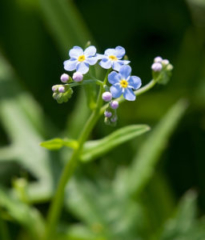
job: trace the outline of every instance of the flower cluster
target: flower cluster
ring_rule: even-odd
[[[73,92],[72,87],[71,89],[69,85],[54,85],[52,88],[53,94],[53,98],[59,103],[67,102],[72,96]]]
[[[151,67],[152,71],[153,79],[159,83],[162,84],[166,84],[169,80],[171,76],[171,72],[173,69],[172,63],[171,65],[169,61],[170,60],[165,59],[161,59],[163,58],[159,56],[155,58],[154,57],[154,62]]]
[[[99,54],[94,46],[89,46],[84,50],[78,46],[74,46],[69,52],[69,59],[64,62],[64,69],[67,71],[74,71],[72,78],[67,74],[62,74],[60,80],[65,85],[55,85],[52,87],[54,100],[55,98],[59,104],[60,103],[67,102],[71,96],[73,92],[72,87],[80,85],[88,84],[90,82],[95,82],[99,84],[104,86],[105,91],[102,95],[103,100],[108,103],[106,109],[104,113],[105,119],[105,123],[111,125],[115,125],[117,120],[117,113],[116,111],[119,105],[118,98],[122,97],[129,101],[135,101],[136,97],[135,91],[141,87],[141,80],[139,77],[131,75],[132,68],[128,64],[131,62],[125,58],[125,50],[123,47],[119,46],[105,50],[104,54]],[[169,74],[173,68],[169,61],[160,57],[155,57],[152,67],[153,78],[160,83],[165,83],[167,80]],[[87,75],[89,71],[89,67],[95,65],[98,61],[101,68],[108,69],[109,73],[106,78],[104,82],[96,79],[91,74]],[[83,79],[87,76],[89,76],[89,82]]]

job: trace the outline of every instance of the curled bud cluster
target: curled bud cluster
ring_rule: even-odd
[[[112,94],[109,92],[107,91],[102,94],[102,98],[105,102],[109,102],[109,106],[107,108],[104,113],[105,118],[104,121],[107,125],[115,126],[117,122],[117,113],[116,109],[120,106],[119,105],[118,101],[114,100],[112,102]]]
[[[66,102],[71,98],[73,92],[72,87],[71,89],[69,85],[54,85],[52,88],[53,93],[53,97],[57,102],[61,104],[61,103]]]
[[[160,84],[166,84],[169,80],[171,76],[171,72],[173,69],[172,63],[171,65],[169,61],[170,60],[164,59],[163,58],[159,56],[154,59],[154,62],[151,67],[152,71],[153,79],[159,83]]]

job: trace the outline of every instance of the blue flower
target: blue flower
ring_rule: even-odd
[[[94,46],[90,46],[83,51],[82,47],[74,46],[69,52],[70,59],[65,61],[64,62],[64,69],[68,71],[70,71],[77,70],[75,71],[80,72],[83,74],[87,73],[89,69],[89,65],[95,65],[98,59],[96,56],[96,49]]]
[[[119,71],[119,70],[122,65],[130,63],[130,61],[126,60],[121,60],[125,54],[125,49],[123,47],[119,46],[118,46],[114,49],[109,49],[105,50],[105,51],[104,55],[100,54],[97,54],[98,59],[101,59],[100,63],[99,63],[102,68],[108,69],[112,67],[114,70]]]
[[[127,65],[123,65],[119,70],[119,73],[112,71],[108,76],[108,81],[113,85],[110,87],[110,91],[112,94],[113,98],[117,98],[121,96],[123,93],[124,98],[129,101],[134,101],[136,98],[135,93],[134,95],[133,89],[135,90],[141,87],[141,80],[139,77],[135,76],[130,76],[131,72],[131,67]]]

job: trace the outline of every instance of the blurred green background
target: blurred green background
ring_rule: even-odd
[[[79,132],[86,120],[89,113],[86,104],[84,92],[80,89],[75,89],[73,97],[68,103],[60,105],[56,103],[52,97],[51,86],[60,82],[59,77],[64,71],[62,62],[68,58],[68,50],[75,45],[84,46],[89,39],[97,48],[99,53],[103,53],[106,48],[113,48],[119,45],[124,47],[130,60],[134,75],[140,76],[144,85],[151,80],[151,67],[154,57],[161,56],[170,60],[174,67],[173,75],[170,82],[165,86],[159,85],[133,102],[123,103],[118,112],[119,120],[117,128],[132,124],[148,124],[153,130],[160,120],[179,99],[184,99],[188,104],[188,108],[170,137],[162,139],[162,144],[166,144],[166,149],[160,153],[153,172],[140,197],[140,201],[144,201],[150,219],[149,231],[139,227],[140,233],[135,239],[175,239],[173,238],[154,238],[164,223],[171,217],[178,202],[185,193],[192,188],[197,195],[198,217],[205,215],[205,152],[204,148],[205,136],[205,0],[152,0],[136,1],[132,0],[122,1],[106,0],[102,1],[82,0],[69,1],[61,0],[19,0],[11,1],[1,0],[0,15],[0,145],[0,186],[7,191],[14,185],[14,179],[20,177],[25,178],[32,184],[30,194],[31,200],[45,217],[52,192],[55,187],[64,162],[68,159],[69,150],[64,149],[59,152],[50,152],[40,148],[39,143],[44,140],[56,137],[77,137]],[[118,170],[129,166],[140,147],[152,133],[152,131],[118,147],[93,162],[79,166],[76,176],[97,185],[98,181],[112,182]],[[114,131],[111,127],[104,125],[102,117],[91,135],[92,139],[99,139]],[[18,224],[6,217],[8,224],[8,229],[12,229],[12,239],[28,239],[22,233]],[[72,209],[62,215],[62,222],[77,223],[83,219],[78,212],[73,214],[72,203],[70,203]],[[133,239],[130,235],[120,239]],[[176,239],[189,239],[188,237],[178,238],[174,235]],[[205,236],[191,239],[205,239]],[[64,238],[68,239],[84,239],[82,238]],[[191,195],[189,199],[196,199]],[[38,185],[38,181],[43,184]]]

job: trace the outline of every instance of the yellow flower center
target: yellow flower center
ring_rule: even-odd
[[[83,62],[85,59],[85,55],[82,55],[78,57],[78,61],[81,62]]]
[[[127,88],[128,87],[128,83],[127,80],[123,79],[120,81],[120,86],[123,88]]]
[[[117,61],[118,60],[116,56],[112,55],[111,56],[110,54],[109,59],[113,61]]]

